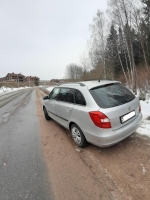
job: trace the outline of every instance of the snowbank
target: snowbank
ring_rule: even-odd
[[[23,87],[15,88],[11,87],[13,88],[5,87],[4,86],[0,88],[0,94],[13,92],[19,90],[28,88],[30,87],[25,87],[27,86]]]
[[[143,135],[148,135],[146,136],[150,137],[150,99],[145,100],[147,101],[140,101],[141,105],[141,110],[143,117],[143,118],[142,122],[140,126],[136,131],[138,134]]]
[[[49,92],[51,92],[52,91],[54,87],[53,88],[52,86],[45,89]]]

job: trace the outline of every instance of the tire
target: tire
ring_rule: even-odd
[[[51,120],[51,118],[48,114],[46,108],[45,107],[43,108],[45,119],[47,120]]]
[[[77,145],[77,146],[82,148],[86,146],[87,144],[87,142],[83,133],[79,127],[75,124],[72,124],[71,129],[71,134],[74,141]]]

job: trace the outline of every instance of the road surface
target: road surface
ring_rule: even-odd
[[[1,105],[0,112],[0,194],[0,200],[22,200],[26,199],[33,200],[105,200],[150,200],[150,194],[149,188],[150,182],[150,139],[145,136],[140,136],[135,133],[123,141],[109,148],[100,148],[90,144],[86,148],[82,149],[77,147],[72,140],[70,132],[52,120],[46,121],[43,114],[42,105],[42,99],[45,94],[38,88],[28,89],[13,96],[2,99],[0,98]]]
[[[43,158],[43,154],[41,146],[41,140],[39,124],[37,113],[36,102],[36,98],[35,89],[27,89],[25,90],[19,91],[12,93],[6,95],[0,96],[0,200],[21,200],[25,199],[32,200],[46,200],[53,199],[51,190],[50,189],[50,183],[47,174],[47,169]]]

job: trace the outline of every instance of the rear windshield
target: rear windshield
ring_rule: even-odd
[[[118,83],[112,83],[114,84],[110,84],[94,88],[90,89],[90,92],[94,99],[98,105],[99,107],[104,108],[109,108],[114,107],[127,103],[131,101],[135,98],[134,94],[124,86],[122,84]]]

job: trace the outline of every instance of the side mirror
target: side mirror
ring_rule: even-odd
[[[42,99],[45,100],[49,99],[49,96],[46,96]]]

